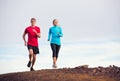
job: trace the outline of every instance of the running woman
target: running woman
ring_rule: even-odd
[[[53,53],[53,66],[51,67],[56,68],[57,68],[57,64],[56,64],[58,57],[59,52],[61,45],[61,40],[60,39],[63,35],[62,30],[60,26],[58,26],[58,21],[59,20],[55,19],[53,21],[53,28],[52,26],[49,30],[48,37],[48,41],[50,41],[51,48]]]
[[[36,19],[35,18],[31,18],[31,22],[30,20],[31,24],[31,26],[27,27],[24,32],[23,34],[23,38],[25,45],[26,46],[27,46],[29,53],[29,61],[27,65],[29,68],[30,66],[30,71],[34,71],[34,68],[33,67],[36,61],[36,54],[39,54],[38,42],[38,38],[42,37],[41,36],[40,33],[40,29],[37,25],[36,27]],[[26,41],[26,37],[25,39],[26,33],[28,36],[28,41]]]

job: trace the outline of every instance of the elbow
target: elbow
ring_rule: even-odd
[[[61,34],[60,37],[63,37],[63,34]]]
[[[26,33],[23,33],[22,37],[23,37],[24,40]]]
[[[22,36],[23,40],[25,37],[24,33]]]
[[[50,41],[50,39],[49,37],[47,41]]]
[[[63,37],[63,34],[60,36]]]

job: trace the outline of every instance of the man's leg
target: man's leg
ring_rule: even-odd
[[[33,50],[31,49],[29,49],[29,62],[27,66],[30,67],[33,59]]]
[[[33,54],[34,56],[33,51],[32,49],[31,49],[29,49],[29,59],[31,63],[33,59]]]
[[[36,61],[36,54],[33,54],[32,66],[32,69]]]
[[[36,61],[36,54],[39,54],[39,48],[36,46],[37,47],[33,47],[33,57],[32,62],[31,71],[35,71],[33,67]]]
[[[36,59],[36,54],[33,54],[32,67],[31,65],[30,71],[35,71],[33,67],[35,63]]]

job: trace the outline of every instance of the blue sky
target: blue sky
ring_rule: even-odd
[[[37,25],[41,27],[42,37],[43,38],[39,39],[39,45],[41,53],[42,54],[38,55],[38,59],[35,67],[38,69],[50,68],[51,70],[52,61],[51,54],[51,50],[49,44],[47,41],[48,28],[52,26],[52,20],[56,18],[59,20],[59,24],[60,24],[63,30],[64,36],[62,39],[62,47],[60,53],[60,58],[58,62],[59,67],[73,67],[84,64],[89,64],[91,67],[100,65],[103,66],[107,66],[111,64],[114,64],[120,66],[119,62],[120,62],[119,58],[120,58],[120,25],[120,0],[48,0],[0,0],[0,33],[0,63],[3,67],[0,67],[0,73],[13,72],[21,71],[25,71],[29,70],[26,66],[26,64],[28,60],[28,52],[26,47],[24,47],[24,44],[22,39],[22,35],[25,28],[26,27],[30,25],[30,18],[34,16],[37,20]]]

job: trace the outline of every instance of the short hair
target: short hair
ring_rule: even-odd
[[[31,22],[33,20],[37,21],[36,20],[35,18],[31,18]]]

